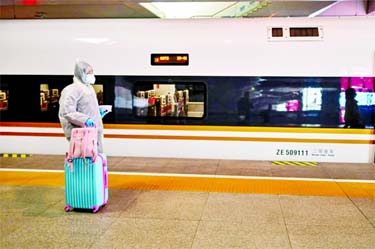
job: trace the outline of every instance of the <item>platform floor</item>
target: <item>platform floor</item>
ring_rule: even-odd
[[[375,248],[375,164],[345,164],[321,163],[316,166],[279,166],[266,161],[245,161],[131,158],[109,157],[110,184],[109,203],[98,213],[94,214],[87,212],[64,212],[65,202],[62,163],[65,157],[34,155],[27,158],[0,158],[0,248],[294,248]]]

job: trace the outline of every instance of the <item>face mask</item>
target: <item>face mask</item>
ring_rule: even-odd
[[[90,74],[86,75],[85,79],[85,83],[92,84],[94,84],[96,79],[95,80],[95,76],[93,74]]]

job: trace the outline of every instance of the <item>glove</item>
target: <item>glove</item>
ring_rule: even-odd
[[[88,118],[85,123],[86,126],[89,127],[94,127],[95,126],[95,122],[90,118]]]
[[[100,108],[99,111],[102,119],[107,113],[107,110],[105,109]]]

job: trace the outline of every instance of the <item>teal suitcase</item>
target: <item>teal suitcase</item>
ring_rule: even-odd
[[[79,209],[90,209],[95,213],[108,202],[108,185],[107,162],[107,157],[103,154],[98,154],[98,155],[94,163],[91,158],[74,158],[70,163],[66,161],[64,166],[65,170],[65,192],[66,204],[65,211],[68,212],[76,208]]]

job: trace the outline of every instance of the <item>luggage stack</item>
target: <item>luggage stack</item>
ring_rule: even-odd
[[[85,157],[69,157],[71,151],[67,156],[64,167],[65,175],[65,192],[66,204],[65,211],[68,212],[74,209],[91,209],[95,213],[100,210],[100,208],[105,206],[108,201],[108,185],[107,162],[107,156],[101,153],[96,154],[96,159],[92,154]],[[78,149],[84,151],[88,139],[83,136]],[[95,128],[73,128],[76,129],[97,129]],[[70,143],[74,143],[75,139],[72,137]],[[69,146],[74,147],[77,151],[77,146]],[[73,130],[71,134],[74,134]]]

